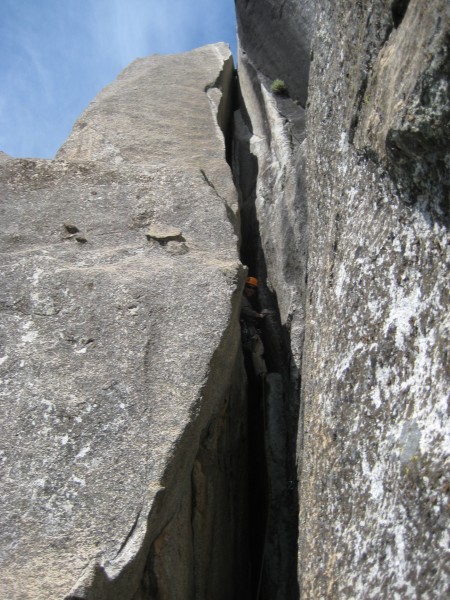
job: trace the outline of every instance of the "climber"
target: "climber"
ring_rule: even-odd
[[[266,311],[259,312],[254,309],[251,300],[255,297],[258,286],[258,280],[254,277],[247,277],[242,298],[240,319],[241,325],[242,343],[244,354],[251,355],[251,359],[255,375],[260,376],[265,374],[267,370],[263,356],[264,352],[264,347],[259,332],[256,328],[256,324],[266,316]]]
[[[254,325],[256,324],[258,319],[263,319],[265,315],[264,313],[259,313],[254,309],[252,305],[251,300],[255,295],[257,290],[258,284],[258,280],[254,277],[247,277],[241,304],[241,319],[242,319],[249,324]]]

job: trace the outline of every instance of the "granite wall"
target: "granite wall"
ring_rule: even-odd
[[[299,394],[291,396],[291,408],[299,410],[297,444],[299,511],[298,544],[298,577],[300,598],[442,598],[448,590],[449,431],[448,420],[449,365],[448,361],[449,189],[449,10],[447,2],[331,2],[319,0],[314,4],[247,1],[237,2],[240,44],[239,69],[248,144],[258,164],[254,203],[267,273],[267,288],[277,297],[283,327],[290,342],[290,372],[302,386]],[[285,80],[289,94],[283,98],[271,92],[270,85],[275,77]],[[306,23],[312,46],[305,44],[304,28],[285,25],[289,14],[292,23]],[[305,77],[305,60],[310,57],[309,77]],[[303,56],[299,59],[291,49],[294,45]],[[277,47],[268,62],[275,38]],[[263,37],[261,27],[272,33]]]

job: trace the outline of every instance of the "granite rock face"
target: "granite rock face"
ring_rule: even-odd
[[[258,72],[273,80],[281,78],[285,82],[291,97],[298,101],[304,108],[307,97],[311,37],[313,32],[314,6],[314,0],[236,0],[236,6],[239,37],[241,48]]]
[[[447,561],[449,444],[448,409],[449,378],[447,348],[449,329],[448,274],[449,270],[448,201],[449,140],[438,123],[448,111],[448,60],[442,58],[448,51],[449,22],[447,2],[409,2],[402,19],[381,3],[364,3],[354,12],[349,3],[323,4],[317,14],[317,28],[311,77],[307,168],[309,249],[305,352],[302,386],[304,409],[299,562],[301,589],[306,598],[318,593],[331,596],[354,595],[367,598],[392,597],[443,597],[448,589]],[[368,76],[366,103],[357,96],[361,78]],[[406,160],[393,154],[389,139],[406,148]],[[421,52],[411,52],[405,40],[420,41]],[[326,531],[327,544],[318,543],[318,537]],[[378,120],[376,140],[370,123]],[[371,153],[360,151],[368,143]],[[427,144],[413,142],[427,137]]]
[[[87,108],[54,161],[16,160],[0,152],[2,286],[0,290],[1,470],[2,483],[0,596],[14,600],[62,598],[69,600],[246,599],[257,585],[260,600],[445,597],[449,590],[448,557],[449,500],[448,351],[449,326],[449,12],[446,0],[349,1],[237,0],[240,45],[239,72],[241,107],[234,115],[233,62],[225,44],[211,45],[186,54],[137,60]],[[244,272],[240,258],[260,280],[259,301],[272,311],[263,325],[267,379],[247,395],[238,319]],[[261,472],[261,504],[249,507],[248,464]],[[255,402],[265,438],[248,426],[246,404]],[[259,465],[245,445],[252,435],[268,455]],[[274,78],[285,79],[289,94],[278,96],[269,89]],[[265,545],[257,548],[251,534]]]
[[[235,116],[235,175],[240,192],[242,235],[241,259],[260,280],[259,298],[262,306],[274,310],[280,319],[266,319],[264,324],[265,354],[271,373],[267,383],[266,411],[269,419],[266,439],[268,467],[271,477],[267,534],[263,580],[265,598],[296,598],[298,594],[296,575],[298,496],[296,489],[296,443],[299,412],[299,389],[305,326],[304,309],[306,298],[307,221],[304,166],[306,157],[305,110],[295,97],[272,94],[271,89],[272,77],[279,76],[306,102],[307,74],[309,67],[309,40],[312,18],[310,9],[299,15],[299,20],[305,24],[288,35],[283,18],[274,17],[261,24],[257,10],[252,11],[250,2],[245,9],[237,3],[240,45],[239,64],[239,81],[243,104]],[[277,36],[277,47],[284,57],[275,64],[276,75],[269,76],[259,51],[254,48],[258,41],[269,54],[272,47],[270,35]],[[279,14],[281,3],[262,2],[262,7],[271,4],[270,14]],[[294,9],[282,12],[285,20],[302,8],[299,3]],[[262,27],[271,31],[269,36],[252,35]],[[292,52],[294,45],[302,54],[300,65]],[[307,33],[298,47],[298,37],[307,25]]]
[[[186,169],[202,170],[205,178],[232,209],[237,210],[236,192],[228,170],[224,164],[225,144],[222,134],[227,131],[231,117],[232,89],[234,82],[234,68],[228,45],[216,44],[183,54],[138,59],[120,74],[116,81],[101,92],[77,121],[70,136],[57,153],[57,159],[76,161],[93,161],[106,164],[113,168],[126,164],[145,166],[150,163],[155,166],[172,165]]]
[[[271,73],[295,72],[311,55],[305,132],[299,106],[287,98],[273,96],[269,80],[252,37],[253,26],[276,30],[275,38],[289,37],[287,44],[304,43],[300,33],[286,31],[277,16],[287,3],[272,2],[275,12],[262,26],[249,19],[251,3],[237,2],[240,43],[239,71],[244,107],[239,132],[240,145],[247,144],[253,158],[253,187],[246,181],[244,199],[259,231],[261,251],[255,266],[267,274],[267,287],[278,300],[282,328],[289,341],[290,353],[285,356],[290,375],[301,384],[301,393],[284,378],[287,415],[298,413],[297,461],[299,470],[298,589],[278,594],[276,584],[271,598],[358,598],[391,598],[444,597],[448,591],[449,461],[448,390],[449,278],[448,195],[449,152],[448,43],[449,38],[448,3],[438,0],[429,3],[411,2],[316,2],[311,47],[299,61],[278,62]],[[266,557],[276,564],[283,552]]]
[[[230,598],[243,583],[236,574],[245,564],[245,466],[246,416],[238,318],[243,271],[238,258],[235,222],[236,195],[227,163],[221,127],[226,128],[226,110],[233,79],[232,57],[223,43],[180,55],[136,60],[111,86],[105,89],[80,118],[56,161],[1,159],[0,171],[2,226],[1,346],[0,363],[2,421],[1,452],[2,487],[0,597],[11,599],[89,598],[93,599],[160,598]],[[170,238],[147,235],[150,230],[180,232]]]

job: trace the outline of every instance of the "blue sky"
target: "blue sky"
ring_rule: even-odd
[[[210,43],[221,41],[229,43],[236,58],[236,34],[234,0],[0,0],[0,150],[16,157],[52,158],[69,134],[76,119],[99,91],[114,79],[120,71],[136,58],[156,53],[165,54],[179,53]]]

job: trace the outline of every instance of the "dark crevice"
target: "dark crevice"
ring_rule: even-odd
[[[393,0],[391,7],[392,16],[395,29],[399,27],[405,15],[408,8],[409,2],[411,0]]]
[[[248,381],[247,398],[248,420],[248,459],[249,463],[248,496],[249,511],[247,517],[249,525],[249,544],[250,600],[259,600],[265,597],[263,594],[266,587],[263,583],[265,562],[264,550],[268,528],[269,492],[269,484],[268,467],[266,459],[266,414],[264,398],[265,380],[255,372],[251,353],[244,348],[244,362]],[[260,278],[259,270],[258,251],[261,247],[255,207],[256,183],[258,167],[256,158],[250,153],[248,139],[238,139],[244,122],[238,121],[236,126],[233,162],[234,177],[239,196],[241,227],[241,261],[248,267],[248,274]],[[239,113],[235,119],[241,118]]]
[[[206,86],[204,90],[206,94],[213,88],[219,89],[222,94],[217,111],[217,122],[221,130],[224,137],[225,147],[225,157],[227,162],[231,167],[232,161],[233,120],[232,116],[238,105],[238,95],[237,72],[233,67],[233,60],[231,56],[228,61],[225,62],[224,67],[216,81]],[[233,72],[231,77],[227,77],[226,70],[233,68]]]
[[[249,384],[248,399],[249,421],[249,488],[251,551],[252,600],[271,600],[282,595],[287,600],[298,599],[297,568],[297,531],[298,499],[295,448],[298,407],[295,399],[298,394],[298,379],[290,372],[291,362],[289,330],[281,324],[276,295],[266,286],[267,272],[264,251],[262,246],[255,204],[258,169],[257,159],[250,151],[250,127],[245,123],[246,113],[245,109],[236,113],[233,164],[233,171],[239,196],[241,225],[241,260],[248,268],[248,274],[258,278],[260,283],[255,308],[259,310],[268,309],[271,314],[263,319],[258,327],[264,347],[264,358],[267,369],[266,376],[258,376],[255,372],[250,353],[244,351],[245,363]]]
[[[135,520],[130,530],[123,541],[118,551],[114,557],[113,560],[115,560],[125,547],[129,540],[133,534],[137,526],[142,511],[142,507],[138,512],[136,516]]]
[[[352,118],[349,129],[348,139],[350,144],[352,144],[354,139],[357,127],[358,127],[359,119],[368,85],[368,73],[366,69],[361,72],[361,78],[360,85],[355,98],[354,107]]]
[[[264,404],[264,381],[254,373],[251,357],[245,352],[245,366],[248,378],[248,393],[247,397],[248,417],[248,466],[249,470],[248,489],[248,500],[249,508],[247,517],[249,526],[249,563],[251,600],[259,600],[264,597],[261,593],[264,572],[265,560],[264,551],[267,533],[269,492],[269,482],[265,452],[265,436],[264,436],[266,416]]]

